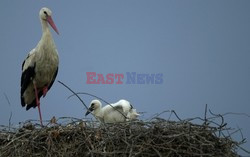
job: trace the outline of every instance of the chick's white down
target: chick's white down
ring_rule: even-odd
[[[92,100],[89,107],[89,112],[88,110],[86,114],[87,116],[90,112],[100,121],[106,123],[113,123],[129,121],[136,119],[139,115],[136,111],[128,101],[123,99],[113,104],[109,104],[103,107],[102,108],[102,103],[98,100]]]

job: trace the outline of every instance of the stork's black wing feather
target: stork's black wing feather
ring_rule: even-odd
[[[36,101],[36,99],[34,99],[32,103],[26,106],[26,110],[28,110],[32,107],[35,108],[37,106]],[[58,72],[58,68],[57,68],[52,80],[48,87],[48,90],[51,88],[54,82]],[[39,99],[43,94],[41,90],[38,94]]]
[[[28,86],[32,81],[32,77],[33,79],[35,75],[35,67],[36,66],[35,62],[33,66],[30,66],[22,72],[21,81],[21,104],[24,108],[25,104],[24,100],[23,95]],[[22,65],[22,70],[23,68],[24,63],[25,65],[25,60]]]
[[[52,80],[49,86],[48,85],[48,90],[51,88],[55,80],[58,73],[58,66],[57,68],[54,75]]]

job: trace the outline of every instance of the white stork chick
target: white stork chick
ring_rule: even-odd
[[[102,122],[107,123],[113,123],[129,121],[136,119],[139,115],[130,103],[126,100],[121,100],[116,103],[112,104],[109,104],[103,107],[102,106],[101,102],[98,100],[92,100],[90,104],[89,108],[85,115],[86,116],[91,112],[96,118]]]
[[[39,115],[41,124],[42,126],[42,118],[40,108],[40,98],[43,94],[43,98],[44,97],[53,84],[57,75],[58,69],[59,59],[57,50],[54,41],[50,32],[49,25],[54,29],[57,34],[59,33],[51,17],[52,13],[50,9],[46,8],[42,8],[39,13],[41,23],[42,27],[42,35],[41,39],[37,45],[34,49],[30,51],[27,57],[24,61],[22,65],[21,88],[21,104],[24,108],[26,105],[26,110],[28,110],[32,107],[34,108],[38,106]]]

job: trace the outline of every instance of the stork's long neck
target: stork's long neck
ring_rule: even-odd
[[[41,23],[42,27],[43,35],[46,33],[49,33],[50,34],[49,26],[47,21],[42,19],[41,18]]]
[[[48,49],[52,50],[56,49],[56,47],[50,31],[50,29],[47,21],[41,19],[42,31],[42,36],[40,41],[38,45],[39,48],[41,49],[48,50]],[[52,52],[50,51],[40,51],[46,53]]]

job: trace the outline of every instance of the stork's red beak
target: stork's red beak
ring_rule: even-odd
[[[53,20],[51,16],[47,16],[47,20],[48,22],[57,34],[59,35],[59,33],[56,26],[53,21]]]

